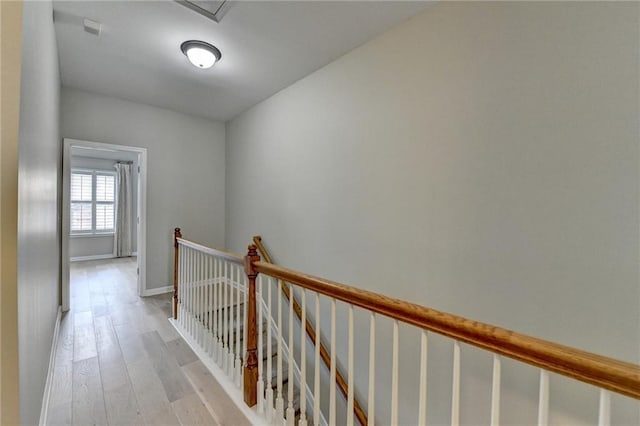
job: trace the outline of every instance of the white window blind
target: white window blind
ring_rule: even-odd
[[[88,234],[113,232],[115,225],[115,173],[92,170],[94,171],[73,171],[71,175],[71,204],[70,208],[71,214],[71,232]]]

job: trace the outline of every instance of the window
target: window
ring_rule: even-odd
[[[71,200],[70,213],[72,234],[90,234],[113,233],[115,220],[114,216],[115,210],[115,173],[93,170],[78,170],[71,173]]]

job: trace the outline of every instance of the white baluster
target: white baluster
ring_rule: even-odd
[[[224,329],[224,340],[225,344],[224,349],[224,366],[222,368],[227,375],[227,377],[232,377],[231,372],[229,369],[229,365],[233,360],[231,353],[231,337],[229,332],[233,327],[231,324],[231,301],[230,303],[231,295],[231,287],[230,283],[233,278],[233,265],[226,261],[225,262],[225,268],[226,274],[224,282],[224,319],[225,328]]]
[[[213,317],[212,340],[211,357],[217,364],[218,360],[218,349],[220,342],[218,331],[218,304],[220,303],[220,299],[218,297],[218,273],[219,275],[218,260],[214,257],[212,258],[213,266],[213,272],[212,287],[213,297],[211,314]]]
[[[374,425],[375,423],[375,359],[376,343],[375,320],[375,313],[371,312],[370,315],[370,330],[369,353],[369,377],[368,400],[368,420],[369,424]]]
[[[197,270],[197,257],[198,253],[195,249],[192,252],[192,263],[191,270],[192,274],[191,279],[191,302],[192,324],[192,336],[197,342],[197,300],[196,296]]]
[[[336,383],[336,355],[335,351],[336,341],[336,300],[332,298],[331,301],[331,350],[330,357],[331,361],[330,372],[330,379],[329,384],[330,394],[329,398],[330,406],[329,425],[336,425],[336,389],[335,391]]]
[[[233,320],[232,311],[233,310],[232,303],[232,286],[231,286],[233,279],[233,265],[229,263],[229,274],[227,277],[227,309],[226,313],[227,329],[226,328],[227,336],[227,346],[226,361],[227,361],[225,370],[228,376],[233,380],[233,367],[232,340]]]
[[[200,328],[199,307],[199,286],[200,272],[199,268],[200,264],[199,259],[201,254],[198,250],[194,250],[194,285],[193,289],[194,303],[194,338],[195,342],[199,345]]]
[[[230,368],[232,381],[236,382],[238,376],[236,368],[238,363],[239,355],[237,349],[236,351],[238,341],[237,336],[235,333],[238,324],[237,315],[239,308],[236,303],[237,299],[236,295],[237,289],[237,283],[239,279],[239,267],[236,265],[231,265],[232,271],[231,291],[230,302],[232,307],[230,311],[231,317],[231,324],[232,326],[230,332],[231,351]]]
[[[201,259],[202,279],[200,286],[201,286],[201,306],[202,334],[202,338],[201,348],[206,352],[207,344],[208,329],[207,308],[207,265],[207,254],[202,253]]]
[[[458,341],[454,341],[453,369],[452,390],[451,418],[451,426],[457,426],[459,423],[459,404],[460,382],[460,346]]]
[[[293,329],[293,317],[294,313],[293,306],[294,292],[293,285],[289,285],[290,296],[289,301],[289,311],[288,344],[289,351],[288,356],[288,403],[286,413],[286,422],[288,426],[294,426],[295,418],[295,413],[293,405],[294,392],[293,365],[293,352],[294,344],[293,340],[294,336]]]
[[[549,376],[546,370],[541,369],[540,372],[539,404],[538,411],[538,426],[546,426],[548,423],[548,417],[549,395]]]
[[[190,302],[191,324],[191,336],[195,339],[197,334],[196,331],[196,294],[195,296],[196,288],[196,264],[197,250],[191,250],[191,255],[190,276]]]
[[[201,342],[201,348],[206,351],[207,343],[207,336],[208,332],[207,327],[207,293],[207,289],[206,285],[207,279],[206,273],[207,255],[204,253],[202,253],[201,258],[201,263],[202,279],[200,284],[201,290],[201,299],[200,303],[201,309],[201,327],[202,331]]]
[[[194,266],[194,251],[190,249],[189,252],[188,282],[189,280],[188,287],[189,294],[188,298],[189,300],[188,306],[189,312],[189,333],[192,337],[194,334],[194,313],[193,304],[194,300],[193,295],[193,284],[194,272],[193,274]]]
[[[347,407],[347,426],[353,426],[354,422],[354,349],[354,330],[353,307],[350,303],[348,313],[348,378]]]
[[[202,292],[203,266],[203,261],[202,263],[203,256],[203,252],[198,252],[197,261],[197,291],[196,295],[197,307],[198,324],[197,329],[197,342],[200,347],[202,347],[203,325],[203,314],[202,303],[203,299]]]
[[[282,289],[283,282],[278,279],[277,298],[277,361],[276,368],[277,372],[276,383],[277,387],[276,406],[276,419],[279,425],[284,418],[284,402],[282,392],[283,383],[282,382],[283,377],[282,370],[282,360],[283,356],[282,351],[282,296],[283,298]]]
[[[300,417],[298,422],[298,426],[307,426],[306,411],[306,336],[305,334],[306,330],[305,326],[306,322],[306,289],[301,288],[301,323],[300,331],[301,329],[300,337],[301,347],[300,368],[301,372],[300,393]]]
[[[237,265],[237,279],[235,288],[236,300],[236,304],[235,308],[236,314],[236,331],[235,336],[236,350],[235,357],[236,387],[240,388],[241,386],[242,371],[241,352],[241,343],[240,338],[242,325],[241,324],[242,319],[241,316],[241,276],[242,272],[240,267]]]
[[[266,289],[267,293],[267,313],[266,317],[267,321],[266,328],[267,326],[267,360],[266,383],[266,409],[267,421],[271,423],[273,420],[274,409],[273,392],[273,379],[272,364],[273,360],[272,347],[271,322],[272,316],[272,278],[268,277],[266,281],[267,287]]]
[[[220,305],[219,309],[220,313],[220,349],[221,353],[220,360],[220,368],[224,371],[226,365],[226,361],[225,354],[226,356],[225,341],[225,327],[226,319],[225,321],[226,291],[226,276],[227,266],[226,261],[220,260],[221,273],[220,282]]]
[[[427,331],[423,329],[421,332],[421,347],[420,370],[420,379],[419,402],[419,417],[418,424],[421,426],[426,426],[427,397],[427,358],[428,350]]]
[[[321,334],[320,319],[320,294],[316,292],[315,305],[315,325],[316,339],[315,346],[314,377],[314,403],[313,420],[314,426],[319,426],[320,420],[320,347],[321,343],[320,338]]]
[[[189,280],[191,272],[190,270],[191,266],[191,250],[189,247],[185,247],[184,250],[185,257],[184,262],[184,328],[187,333],[191,332],[190,331],[191,323],[190,309],[189,304],[191,295],[189,285]]]
[[[189,262],[188,255],[189,257],[188,247],[183,247],[183,254],[182,289],[182,295],[181,299],[182,311],[183,315],[182,322],[183,329],[184,331],[188,330],[188,312],[187,308],[188,304],[188,272]]]
[[[218,346],[218,364],[223,371],[225,366],[224,359],[224,304],[225,284],[227,277],[227,273],[226,271],[227,267],[226,263],[221,260],[218,260],[220,269],[220,277],[218,281],[218,335],[220,342]]]
[[[209,306],[209,254],[204,254],[203,260],[204,264],[203,266],[204,270],[203,291],[204,291],[203,308],[204,327],[203,340],[203,351],[208,352],[210,341],[209,335],[210,337]]]
[[[235,372],[234,367],[235,355],[234,351],[235,347],[233,338],[234,326],[234,315],[233,296],[234,290],[233,285],[236,273],[236,269],[235,265],[230,263],[229,265],[230,273],[228,284],[229,294],[228,292],[229,304],[228,316],[229,320],[228,335],[228,357],[227,374],[231,381],[235,382]]]
[[[394,319],[393,328],[393,337],[392,360],[392,378],[391,401],[391,425],[398,425],[398,367],[399,359],[398,349],[399,351],[398,321]]]
[[[208,310],[209,314],[209,329],[210,331],[208,353],[212,360],[214,356],[215,340],[215,312],[214,308],[215,304],[215,289],[214,285],[215,279],[215,270],[214,272],[215,259],[210,255],[208,260],[209,268],[209,306]]]
[[[598,426],[610,426],[611,416],[610,408],[611,402],[611,396],[610,392],[604,389],[600,389],[599,409],[599,413]]]
[[[187,248],[183,246],[181,249],[181,266],[182,270],[181,275],[181,295],[180,300],[181,312],[182,316],[181,323],[183,330],[186,330],[187,326],[187,320],[186,316],[187,314],[186,307],[187,299],[186,301],[187,289],[187,281],[188,255]]]
[[[201,275],[202,279],[200,284],[201,290],[201,299],[200,303],[201,311],[200,315],[201,319],[201,348],[206,351],[207,343],[207,317],[206,302],[207,298],[206,277],[206,266],[207,256],[205,253],[201,253]]]
[[[263,362],[264,364],[263,345],[264,345],[263,338],[263,313],[262,298],[263,276],[262,274],[258,276],[257,291],[258,329],[258,365],[257,402],[258,414],[264,414],[264,382],[263,377],[264,371]]]
[[[500,396],[501,374],[501,364],[498,355],[494,354],[493,359],[493,369],[492,392],[491,419],[491,426],[499,426],[500,408]]]
[[[184,312],[183,308],[184,302],[183,298],[184,290],[184,274],[185,264],[184,260],[185,256],[185,249],[179,242],[179,264],[178,297],[178,321],[180,326],[184,329]]]
[[[219,336],[218,323],[218,306],[219,302],[218,293],[218,272],[219,274],[218,265],[218,260],[213,256],[213,278],[212,282],[213,288],[213,305],[212,309],[213,321],[213,344],[211,354],[212,358],[217,362],[218,358]]]
[[[226,262],[222,260],[219,260],[220,264],[220,279],[219,283],[220,289],[219,288],[220,294],[219,319],[220,345],[219,352],[220,350],[218,364],[223,371],[225,367],[225,318],[224,314],[225,310],[226,278]]]

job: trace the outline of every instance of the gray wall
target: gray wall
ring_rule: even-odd
[[[60,89],[59,68],[52,17],[52,6],[50,1],[38,2],[24,2],[20,128],[18,195],[18,303],[20,399],[21,423],[27,425],[38,424],[59,299],[60,229],[58,217],[61,155],[61,143],[59,129],[59,103]]]
[[[172,284],[172,236],[174,227],[182,226],[184,236],[211,245],[220,246],[224,243],[225,185],[225,129],[222,123],[187,115],[167,110],[64,87],[61,96],[61,132],[63,137],[99,142],[148,148],[147,221],[147,289],[162,287]]]
[[[70,237],[69,251],[69,255],[71,259],[79,257],[113,255],[114,251],[114,239],[113,235],[76,235]],[[72,168],[111,171],[115,171],[114,166],[117,161],[134,161],[133,169],[137,171],[137,160],[132,160],[129,158],[121,158],[117,160],[113,160],[102,158],[95,158],[77,155],[72,154],[71,161]],[[132,218],[137,218],[137,195],[138,173],[132,173],[132,198],[133,202],[132,209]],[[132,243],[132,252],[137,251],[137,221],[132,219],[131,227]],[[79,150],[85,153],[91,150]]]
[[[227,125],[227,247],[243,253],[252,234],[261,234],[277,261],[300,270],[555,341],[637,363],[640,359],[640,298],[638,268],[640,234],[638,228],[639,5],[635,3],[469,3],[443,2],[353,51],[240,115]],[[468,347],[462,347],[462,423],[489,423],[491,357]],[[537,370],[506,362],[503,368],[503,423],[533,424],[536,420]],[[557,423],[596,421],[597,390],[552,377],[553,418]],[[449,422],[451,343],[433,338],[431,346],[429,413],[431,423]],[[401,423],[414,424],[417,417],[417,333],[403,327],[401,331]],[[381,424],[389,421],[390,324],[381,320],[378,351],[377,404]],[[368,327],[366,316],[356,315],[357,390],[366,396]],[[614,399],[614,423],[637,423],[637,406],[627,398]],[[339,357],[346,363],[346,344],[339,345]],[[346,342],[345,328],[340,326],[339,342]],[[345,321],[344,305],[338,319]],[[327,314],[322,327],[328,331]]]

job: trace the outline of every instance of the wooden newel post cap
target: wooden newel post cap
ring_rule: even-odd
[[[182,238],[181,229],[182,228],[176,227],[174,230],[174,247],[178,247],[177,239],[180,238]]]
[[[257,247],[252,244],[248,246],[248,252],[245,258],[245,271],[248,277],[252,277],[254,278],[258,275],[253,266],[252,263],[260,260],[260,257],[257,252]]]

